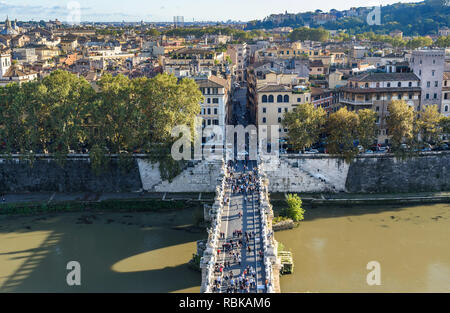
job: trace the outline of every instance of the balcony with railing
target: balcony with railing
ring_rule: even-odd
[[[342,96],[339,100],[340,103],[343,104],[356,105],[369,106],[373,105],[373,101],[372,100],[358,99],[350,99],[342,98]]]

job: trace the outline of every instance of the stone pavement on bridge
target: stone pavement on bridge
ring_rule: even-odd
[[[227,188],[226,196],[230,199],[229,205],[225,205],[222,216],[221,232],[226,236],[219,243],[219,247],[221,251],[217,258],[219,266],[225,264],[225,262],[231,262],[231,267],[224,267],[222,275],[216,272],[216,278],[221,276],[222,283],[220,289],[215,292],[229,292],[231,279],[226,280],[225,276],[232,272],[235,285],[240,286],[236,283],[236,279],[243,274],[246,269],[251,268],[256,269],[256,275],[246,275],[250,280],[254,279],[255,287],[249,289],[250,293],[265,292],[265,283],[266,279],[264,271],[263,259],[260,255],[262,252],[261,227],[261,221],[258,209],[258,192],[250,192],[246,195],[242,193],[232,193],[231,189]],[[222,250],[222,245],[231,241],[237,242],[240,239],[232,234],[236,231],[242,231],[242,248],[235,247],[232,252],[240,254],[241,264],[238,263],[239,259],[235,262],[234,257],[229,253]],[[252,167],[245,171],[243,170],[243,161],[237,164],[233,177],[236,178],[242,174],[252,172]],[[247,246],[245,233],[254,233]],[[250,253],[247,247],[250,246]]]

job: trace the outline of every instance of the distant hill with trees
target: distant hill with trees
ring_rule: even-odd
[[[426,0],[426,1],[415,3],[398,3],[381,7],[381,25],[368,25],[366,20],[369,10],[363,7],[345,11],[331,10],[327,19],[321,19],[325,13],[320,10],[313,12],[309,12],[294,14],[290,14],[272,15],[261,21],[252,21],[248,23],[246,29],[250,30],[255,29],[272,29],[278,27],[291,27],[296,28],[308,25],[313,28],[323,27],[324,29],[333,30],[345,29],[350,35],[368,32],[373,32],[377,34],[386,34],[395,30],[400,30],[407,36],[419,36],[437,34],[439,28],[446,27],[450,27],[450,0]]]

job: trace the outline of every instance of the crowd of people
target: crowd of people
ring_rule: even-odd
[[[222,242],[217,251],[219,258],[224,261],[215,264],[215,278],[212,292],[245,293],[256,292],[257,286],[257,276],[256,269],[249,265],[242,267],[242,256],[247,250],[247,256],[253,252],[252,243],[256,236],[255,231],[244,231],[241,229],[235,229],[229,237],[223,232],[220,233],[220,238]],[[240,164],[230,161],[227,166],[229,175],[226,182],[229,190],[235,195],[244,195],[244,200],[254,192],[258,191],[257,169],[250,170],[247,162]],[[241,208],[236,213],[237,218],[241,219],[244,213]],[[230,205],[230,197],[224,197],[224,205]],[[258,251],[256,255],[263,257],[262,251]],[[239,274],[232,270],[240,269]]]
[[[244,164],[244,172],[240,174],[234,174],[237,166],[234,162],[230,161],[228,165],[228,171],[230,174],[227,181],[230,187],[233,194],[243,195],[247,195],[258,190],[257,177],[257,169],[254,169],[251,171],[248,170],[248,165]]]

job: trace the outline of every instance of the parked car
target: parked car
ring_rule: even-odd
[[[449,150],[449,145],[445,144],[443,144],[438,147],[438,151],[445,151]]]
[[[306,149],[304,153],[307,154],[318,154],[319,152],[319,150],[315,149]]]
[[[245,150],[241,151],[240,151],[236,154],[239,156],[247,156],[250,154]]]

